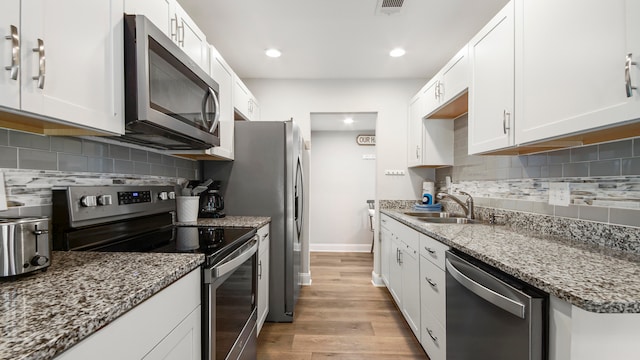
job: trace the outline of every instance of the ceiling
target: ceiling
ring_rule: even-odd
[[[310,120],[311,132],[318,131],[362,131],[371,134],[375,133],[377,113],[373,112],[363,112],[359,113],[310,113]],[[354,121],[349,124],[345,124],[344,119],[350,118]]]
[[[208,42],[214,45],[240,78],[291,79],[355,79],[430,78],[495,14],[509,1],[506,0],[405,0],[399,13],[391,15],[375,13],[379,0],[178,0],[205,33]],[[282,56],[276,59],[265,57],[264,50],[274,47],[282,51]],[[397,58],[389,57],[389,51],[397,47],[405,48],[407,55]]]

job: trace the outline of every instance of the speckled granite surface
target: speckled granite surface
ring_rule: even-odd
[[[207,226],[230,227],[247,227],[258,228],[270,222],[272,218],[268,217],[242,216],[227,216],[223,218],[199,218],[197,222],[177,222],[176,225],[181,226]]]
[[[562,239],[557,237],[534,236],[528,233],[515,231],[505,226],[496,226],[480,224],[466,225],[436,224],[426,223],[404,214],[398,210],[383,210],[380,212],[388,215],[406,225],[476,258],[555,296],[588,311],[600,313],[640,313],[640,256],[580,242]]]
[[[204,260],[203,254],[165,254],[74,252],[53,252],[51,267],[45,272],[40,272],[12,281],[0,281],[0,359],[23,360],[39,360],[50,359],[107,324],[199,266]]]

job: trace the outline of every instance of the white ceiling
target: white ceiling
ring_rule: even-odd
[[[311,132],[318,131],[361,131],[366,132],[369,134],[375,133],[377,113],[310,113],[310,120]],[[351,118],[354,122],[350,124],[345,124],[344,121],[347,118]]]
[[[333,79],[392,78],[430,78],[509,0],[405,0],[401,13],[393,15],[376,15],[377,0],[178,0],[205,33],[209,43],[213,44],[240,78]],[[272,47],[282,50],[282,57],[275,59],[265,57],[264,50]],[[394,47],[404,47],[406,56],[392,59],[388,54]]]

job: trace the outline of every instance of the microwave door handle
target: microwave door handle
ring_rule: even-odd
[[[215,107],[213,124],[211,126],[209,130],[210,133],[213,133],[217,127],[219,123],[220,114],[221,110],[220,107],[220,103],[217,94],[212,90],[214,89],[209,88],[209,92],[212,96]]]
[[[201,112],[203,124],[207,128],[210,133],[213,133],[218,124],[219,120],[219,102],[217,96],[214,91],[209,87],[205,95],[202,102],[202,107]],[[214,104],[214,121],[208,121],[207,112],[207,102],[210,96],[212,97]]]

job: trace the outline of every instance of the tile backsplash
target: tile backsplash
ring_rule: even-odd
[[[0,129],[0,171],[4,173],[7,200],[15,205],[8,210],[0,213],[0,217],[50,215],[51,209],[51,186],[75,185],[146,184],[172,185],[184,179],[199,179],[199,162],[127,146],[123,144],[115,144],[83,138],[71,137],[43,136],[9,130]]]
[[[475,156],[467,154],[467,115],[455,120],[454,151],[454,166],[436,170],[436,180],[441,191],[447,190],[445,183],[446,176],[452,177],[452,188],[454,192],[461,190],[471,193],[479,206],[510,210],[629,226],[640,227],[640,138],[636,138],[523,156]],[[548,204],[549,194],[549,184],[556,182],[569,183],[571,194],[569,206],[554,206]]]

